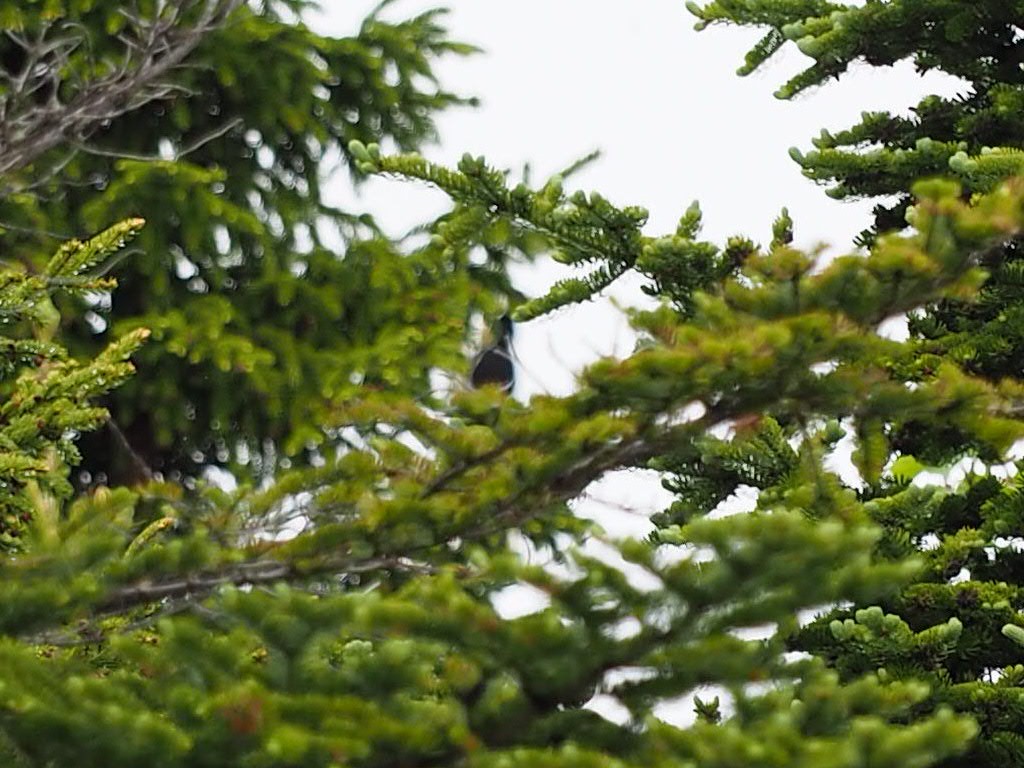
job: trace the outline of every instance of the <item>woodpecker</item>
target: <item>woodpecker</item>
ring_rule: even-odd
[[[515,372],[511,354],[510,345],[513,334],[513,324],[510,316],[506,314],[499,319],[498,334],[494,343],[479,353],[475,357],[470,379],[472,386],[478,388],[487,385],[496,385],[504,392],[509,393],[514,386]]]

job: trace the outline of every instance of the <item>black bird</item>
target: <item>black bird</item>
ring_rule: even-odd
[[[510,392],[514,386],[515,372],[510,349],[510,344],[513,333],[513,324],[510,316],[506,314],[499,319],[499,331],[495,342],[489,347],[483,350],[476,356],[470,378],[473,388],[479,388],[486,385],[498,385],[503,392]]]

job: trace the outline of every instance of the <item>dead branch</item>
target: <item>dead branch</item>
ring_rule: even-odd
[[[83,68],[70,65],[74,54],[92,58],[87,32],[75,24],[48,25],[32,36],[8,30],[5,35],[24,52],[17,72],[0,70],[0,167],[0,179],[35,164],[44,154],[65,143],[83,149],[90,134],[107,122],[160,98],[165,98],[182,88],[170,78],[208,34],[222,25],[243,0],[173,0],[161,4],[148,16],[126,9],[120,10],[129,23],[118,37],[124,49],[118,61],[91,62],[86,71],[108,70],[106,74],[81,80],[76,72]],[[4,191],[8,194],[17,189],[16,185]]]

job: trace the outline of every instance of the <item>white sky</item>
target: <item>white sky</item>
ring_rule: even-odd
[[[770,224],[784,205],[791,211],[798,246],[830,245],[829,253],[848,251],[854,235],[868,225],[871,202],[840,203],[825,196],[824,190],[805,178],[786,152],[791,145],[806,150],[821,128],[842,129],[856,123],[862,110],[905,111],[927,93],[954,94],[957,82],[937,74],[922,79],[906,64],[884,69],[861,67],[844,78],[786,103],[772,97],[774,90],[810,62],[790,45],[759,73],[741,79],[734,73],[761,31],[717,26],[698,34],[682,0],[519,0],[515,2],[448,0],[452,36],[485,49],[480,56],[442,61],[436,69],[445,89],[482,99],[480,108],[449,111],[437,121],[442,144],[423,150],[428,159],[453,165],[464,152],[487,157],[489,164],[518,171],[529,162],[534,184],[594,149],[602,150],[603,158],[566,182],[567,189],[596,190],[617,205],[638,204],[651,210],[647,234],[669,234],[691,201],[699,199],[704,215],[704,236],[722,245],[729,235],[743,234],[763,243],[770,239]],[[603,354],[628,355],[634,339],[620,313],[606,299],[566,309],[517,328],[516,350],[521,363],[515,395],[525,400],[533,393],[568,394],[574,387],[574,371]],[[643,535],[650,527],[644,516],[623,510],[657,510],[669,500],[651,473],[633,472],[635,479],[617,475],[594,484],[576,507],[579,514],[597,519],[614,536]],[[447,210],[446,197],[422,185],[374,178],[355,194],[344,179],[331,188],[336,202],[366,209],[397,232]],[[375,0],[323,0],[325,11],[317,27],[335,34],[352,34]],[[562,266],[542,263],[516,274],[522,289],[535,296],[566,272]],[[429,0],[398,0],[385,16],[400,19],[442,3]],[[639,279],[623,280],[611,291],[618,301],[640,302]],[[530,610],[530,596],[511,593],[502,610],[510,615]],[[693,720],[688,702],[660,713],[680,725]],[[594,707],[614,717],[614,701]],[[748,509],[753,499],[739,498],[733,506]],[[594,500],[612,500],[618,511]]]

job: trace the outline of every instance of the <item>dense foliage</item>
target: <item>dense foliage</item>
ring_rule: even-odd
[[[0,564],[0,759],[17,766],[495,766],[835,767],[1017,764],[1024,619],[1017,611],[1021,480],[988,473],[1024,435],[1020,373],[985,339],[1014,341],[1016,240],[1024,234],[1024,197],[1008,139],[987,152],[969,142],[930,167],[913,154],[952,140],[921,123],[889,119],[891,136],[828,135],[833,147],[798,156],[812,177],[837,181],[843,194],[900,194],[899,215],[880,213],[860,252],[825,262],[792,246],[792,220],[784,210],[761,245],[739,235],[720,245],[700,239],[700,207],[687,208],[674,232],[647,234],[645,209],[566,189],[558,175],[535,190],[467,155],[455,170],[427,162],[414,148],[430,137],[432,112],[461,101],[430,82],[436,55],[470,50],[450,41],[435,12],[395,24],[374,13],[353,39],[323,39],[295,20],[303,1],[236,6],[207,30],[173,84],[12,171],[0,211],[6,260],[0,281],[0,499],[7,556]],[[817,62],[780,95],[820,83],[860,57],[876,64],[914,55],[921,65],[977,74],[976,89],[998,90],[987,50],[1017,16],[1000,4],[911,0],[847,7],[828,2],[729,1],[691,8],[702,20],[767,25],[771,31],[747,59],[750,70],[791,38]],[[519,402],[494,388],[432,387],[432,380],[465,376],[468,321],[509,310],[522,322],[591,296],[630,270],[642,275],[659,308],[632,314],[643,340],[626,360],[602,359],[583,372],[575,395]],[[381,173],[426,181],[448,192],[455,205],[423,238],[390,241],[368,217],[328,208],[320,197],[322,174],[347,157],[355,174]],[[72,103],[119,50],[118,12],[83,0],[58,13],[45,2],[6,12],[14,34],[0,58],[15,75],[39,41],[71,33],[96,44],[68,48],[64,97]],[[617,543],[572,513],[573,500],[612,469],[658,468],[675,498],[648,539]],[[509,259],[542,254],[587,271],[523,302],[503,271]],[[956,488],[912,481],[923,465],[968,456],[985,469]],[[211,4],[186,0],[138,8],[139,39],[173,6],[169,35]],[[538,610],[511,618],[496,607],[509,587],[530,588]],[[861,483],[849,487],[831,470],[838,447],[850,443]],[[722,503],[743,486],[759,490],[754,511],[725,516]],[[880,324],[903,313],[914,316],[906,342],[879,335]],[[213,465],[236,474],[234,491],[199,479]],[[983,109],[964,98],[957,143]],[[52,232],[102,232],[47,250]],[[669,725],[664,707],[695,711],[692,725]],[[603,541],[608,559],[582,553],[584,539]],[[595,698],[622,711],[610,719],[586,705]]]
[[[105,402],[116,425],[148,472],[126,451],[111,451],[109,431],[83,445],[88,475],[103,482],[137,481],[154,472],[187,480],[211,465],[269,476],[280,459],[307,461],[326,437],[321,427],[331,409],[362,387],[397,385],[427,398],[429,359],[451,368],[461,359],[468,315],[490,305],[477,276],[502,290],[502,272],[469,265],[461,254],[420,251],[411,257],[375,231],[373,219],[357,210],[340,210],[324,202],[321,189],[326,175],[345,168],[343,148],[351,139],[388,140],[408,150],[434,138],[433,117],[438,111],[468,102],[435,84],[431,69],[438,56],[471,54],[472,47],[450,40],[438,11],[394,23],[372,14],[352,37],[327,38],[291,20],[308,2],[244,4],[199,44],[186,66],[175,72],[170,92],[55,148],[8,180],[11,190],[0,203],[5,258],[30,264],[71,235],[81,237],[127,217],[144,216],[148,223],[135,244],[146,256],[122,260],[116,271],[120,290],[64,313],[64,340],[74,352],[92,355],[109,335],[145,326],[156,341],[139,354],[140,372]],[[0,59],[12,73],[26,65],[21,39],[77,43],[66,65],[72,72],[105,71],[124,55],[119,39],[127,14],[114,3],[71,2],[55,23],[44,3],[6,11],[19,36],[0,40]],[[205,2],[172,3],[196,10]],[[69,90],[75,81],[70,75],[59,87]]]
[[[874,519],[886,529],[885,556],[900,557],[928,548],[925,567],[911,584],[882,604],[887,618],[854,609],[835,612],[805,630],[794,645],[821,655],[844,676],[855,677],[870,669],[884,668],[897,677],[927,680],[934,688],[933,699],[975,716],[982,733],[962,765],[1014,765],[1024,763],[1024,706],[1020,702],[1020,634],[1003,628],[1019,623],[1021,571],[1020,479],[1001,482],[987,467],[1004,459],[974,440],[951,420],[932,427],[909,414],[885,425],[886,435],[878,438],[880,461],[899,454],[894,476],[863,475],[868,485],[861,491]],[[815,63],[780,89],[783,98],[842,74],[857,61],[881,66],[909,58],[920,72],[935,70],[963,79],[962,92],[954,98],[925,97],[905,116],[865,112],[859,125],[822,131],[809,152],[791,151],[809,178],[831,184],[828,193],[836,197],[884,197],[894,201],[879,204],[865,242],[907,225],[912,183],[921,176],[941,175],[958,180],[963,200],[975,200],[1024,168],[1024,132],[1018,116],[1024,95],[1024,41],[1020,38],[1024,7],[1012,2],[940,2],[901,0],[854,8],[828,3],[712,3],[691,9],[706,23],[721,21],[769,27],[766,37],[748,55],[743,72],[752,71],[789,39]],[[915,353],[911,363],[894,366],[893,374],[917,384],[931,379],[938,364],[957,363],[963,370],[1005,386],[1019,386],[1024,378],[1024,261],[1017,235],[977,251],[974,258],[987,274],[979,293],[967,301],[947,296],[910,314],[909,325]],[[923,465],[943,464],[970,457],[981,459],[958,488],[904,487]],[[920,633],[936,623],[956,617],[964,626],[959,642],[937,652]],[[686,466],[688,478],[704,478],[707,466]]]

